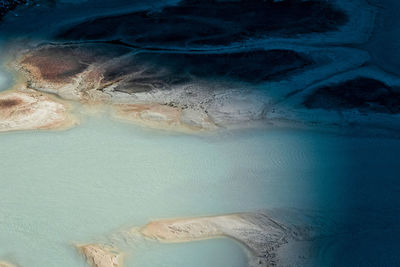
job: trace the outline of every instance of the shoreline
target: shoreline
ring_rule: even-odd
[[[71,128],[79,123],[78,119],[68,111],[72,108],[71,107],[59,100],[57,100],[46,94],[30,90],[22,90],[12,89],[0,92],[0,116],[1,120],[0,125],[0,132],[5,132],[27,130],[65,130]]]
[[[142,243],[141,238],[166,244],[173,243],[182,243],[223,238],[227,238],[240,244],[246,255],[249,267],[274,266],[303,266],[312,261],[315,256],[312,250],[312,240],[322,234],[321,230],[324,224],[322,221],[315,225],[307,216],[300,213],[274,212],[262,211],[258,212],[246,212],[209,216],[166,219],[154,220],[141,227],[135,227],[119,232],[122,240],[133,238],[130,245],[124,242],[122,247],[118,247],[118,242],[90,243],[86,245],[77,245],[78,249],[86,258],[92,267],[122,267],[122,256],[129,251],[134,251],[135,244]]]
[[[276,266],[278,259],[276,252],[280,247],[290,243],[294,237],[299,238],[307,238],[306,234],[297,232],[285,225],[274,220],[265,213],[238,213],[236,214],[223,215],[204,217],[160,220],[149,223],[140,230],[140,233],[146,237],[161,242],[171,243],[190,242],[200,240],[226,237],[242,244],[246,249],[249,259],[249,266]],[[305,236],[301,237],[301,233]]]
[[[76,245],[76,247],[80,252],[86,259],[87,263],[93,267],[121,267],[123,262],[123,255],[114,248],[106,246],[94,244],[86,244],[84,245]]]
[[[14,56],[9,57],[3,64],[7,71],[14,76],[14,82],[11,87],[1,92],[2,94],[21,91],[30,91],[45,95],[52,100],[64,104],[68,111],[69,122],[62,126],[30,128],[24,130],[39,129],[65,130],[79,124],[80,119],[72,113],[81,113],[89,116],[94,113],[106,113],[108,117],[118,122],[129,123],[158,131],[163,131],[174,133],[205,135],[228,131],[244,131],[254,129],[287,129],[304,129],[331,133],[356,134],[361,131],[366,135],[379,135],[391,137],[397,137],[397,126],[392,124],[389,117],[387,123],[383,118],[387,115],[370,114],[366,117],[351,110],[347,112],[354,120],[361,116],[363,120],[359,123],[354,125],[345,121],[338,123],[336,117],[338,116],[336,111],[317,111],[320,117],[326,115],[331,121],[315,123],[307,114],[313,114],[313,110],[304,110],[299,113],[293,112],[288,113],[281,108],[269,107],[272,112],[267,112],[266,119],[241,121],[220,126],[208,118],[207,114],[198,113],[192,114],[186,119],[183,115],[184,111],[178,106],[162,104],[155,102],[130,101],[126,102],[95,101],[75,100],[67,100],[55,92],[50,92],[34,89],[25,89],[30,80],[16,65],[18,61]],[[354,76],[357,70],[337,75],[332,78],[344,76]],[[370,70],[371,74],[379,77],[386,74]],[[394,84],[398,83],[397,79],[388,77]],[[192,115],[197,123],[189,120]],[[294,105],[298,105],[299,100],[295,100]],[[376,123],[374,117],[380,118]],[[313,90],[313,86],[305,91]],[[307,95],[303,91],[301,95]],[[292,100],[288,104],[293,105]],[[323,80],[322,84],[327,83]]]
[[[281,82],[273,81],[253,87],[248,84],[213,80],[195,79],[184,84],[172,85],[166,88],[154,88],[150,90],[141,88],[142,84],[130,84],[129,80],[136,75],[129,61],[136,59],[122,47],[114,50],[117,55],[107,54],[105,48],[112,48],[101,44],[72,44],[66,46],[48,43],[26,49],[9,64],[21,81],[31,89],[56,95],[60,98],[86,106],[94,105],[105,109],[117,121],[135,124],[159,130],[189,134],[198,134],[222,131],[281,126],[292,128],[322,129],[326,128],[341,133],[344,128],[357,129],[369,132],[372,127],[386,135],[394,135],[400,127],[395,122],[398,114],[379,113],[372,110],[365,112],[356,108],[346,109],[339,106],[333,109],[309,109],[303,106],[302,102],[326,84],[345,82],[352,79],[364,71],[367,77],[396,86],[400,84],[399,79],[383,73],[379,74],[372,67],[362,67],[369,59],[365,51],[346,48],[312,48],[305,45],[296,47],[286,44],[287,49],[307,54],[321,61],[327,60],[331,63],[320,66],[317,71],[313,68],[293,75]],[[157,76],[144,81],[145,86],[152,86],[158,82],[163,83],[156,69]],[[127,68],[127,74],[114,74],[118,67]],[[276,45],[272,44],[265,50],[276,49]],[[65,55],[59,59],[55,56],[60,53]],[[319,75],[323,76],[322,80],[315,79]],[[309,77],[311,81],[305,81],[303,77]],[[147,70],[144,63],[143,71]],[[331,71],[333,68],[342,70]],[[263,91],[269,87],[273,89]]]

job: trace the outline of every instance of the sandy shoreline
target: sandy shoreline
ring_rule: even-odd
[[[312,241],[315,237],[321,235],[320,231],[324,224],[320,222],[316,224],[308,220],[306,215],[300,213],[264,211],[258,212],[239,213],[213,216],[155,220],[141,227],[135,227],[127,231],[121,231],[123,240],[133,238],[132,249],[137,242],[141,242],[139,236],[162,243],[173,243],[192,242],[200,240],[219,238],[229,238],[233,241],[242,244],[248,257],[248,266],[252,267],[259,266],[305,266],[313,260]],[[89,264],[94,267],[109,267],[122,266],[121,256],[125,253],[117,247],[117,243],[112,242],[114,245],[98,244],[78,245],[79,250],[87,259]],[[128,249],[124,244],[124,250]]]
[[[95,244],[86,244],[84,245],[77,245],[77,249],[86,257],[87,263],[93,267],[118,267],[122,266],[123,257],[121,253],[119,253],[116,249],[106,246],[99,245]]]
[[[77,119],[68,112],[69,108],[66,104],[59,101],[48,95],[31,90],[17,91],[19,90],[11,90],[0,93],[0,132],[4,132],[22,130],[33,130],[38,129],[49,130],[58,129],[60,130],[69,128],[77,124]]]
[[[24,75],[14,67],[16,57],[14,49],[10,50],[7,46],[5,50],[9,52],[2,65],[6,72],[13,76],[13,84],[5,90],[0,92],[0,132],[32,130],[66,130],[79,124],[79,120],[72,112],[73,108],[72,104],[54,95],[27,88],[27,81]]]
[[[311,235],[306,226],[295,226],[280,221],[267,213],[240,213],[236,214],[194,218],[163,220],[151,222],[142,228],[140,232],[148,238],[157,240],[161,242],[189,242],[203,239],[216,238],[223,236],[231,238],[241,243],[247,248],[249,257],[249,266],[282,266],[279,249],[300,240],[304,241],[309,239]],[[304,261],[309,260],[305,256]]]

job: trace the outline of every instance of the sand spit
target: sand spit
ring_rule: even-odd
[[[104,245],[89,244],[77,247],[86,256],[88,263],[95,267],[122,266],[121,251],[128,253],[135,248],[137,244],[144,241],[143,238],[161,243],[181,243],[216,238],[229,238],[242,244],[248,256],[248,267],[287,266],[316,266],[315,262],[321,251],[320,244],[315,241],[336,233],[348,233],[345,227],[325,214],[296,210],[270,210],[263,211],[229,214],[189,218],[163,219],[150,222],[142,227],[136,227],[123,230],[112,235]]]
[[[248,249],[249,255],[249,266],[281,266],[285,264],[299,263],[304,265],[310,260],[309,249],[311,243],[309,241],[313,234],[310,227],[294,225],[272,217],[266,213],[241,213],[236,214],[207,217],[180,219],[163,220],[151,222],[141,229],[141,233],[146,237],[163,242],[185,242],[203,239],[214,238],[224,236],[232,238],[240,242]],[[288,254],[284,248],[296,246],[296,251],[292,253],[292,260],[285,259],[280,253]]]
[[[109,247],[101,245],[93,244],[89,244],[85,245],[81,245],[77,246],[79,250],[86,258],[88,263],[93,267],[117,267],[122,266],[122,256],[116,249]]]
[[[67,128],[77,123],[76,121],[72,116],[68,114],[68,110],[66,105],[44,94],[33,91],[8,91],[0,94],[0,132],[20,130],[47,129],[60,129]]]
[[[125,120],[147,126],[153,128],[165,129],[182,132],[197,132],[203,130],[212,130],[218,128],[216,126],[206,113],[197,112],[193,112],[169,105],[163,105],[155,103],[149,104],[119,104],[113,105],[113,115],[115,118]]]

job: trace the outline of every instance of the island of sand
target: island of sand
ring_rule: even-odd
[[[122,266],[122,256],[117,250],[110,247],[101,245],[93,244],[87,244],[83,245],[78,245],[77,247],[80,252],[84,255],[89,265],[93,267],[118,267]]]
[[[135,227],[129,230],[120,232],[124,250],[123,254],[118,245],[118,239],[114,236],[110,244],[91,244],[79,247],[81,253],[87,258],[90,265],[96,267],[107,267],[122,266],[121,257],[124,253],[130,254],[125,241],[133,237],[132,250],[137,242],[142,242],[140,237],[153,241],[167,243],[193,242],[199,240],[217,238],[229,238],[233,241],[242,244],[248,257],[248,266],[252,267],[259,266],[306,266],[310,264],[318,253],[314,241],[315,239],[327,234],[337,226],[327,217],[322,217],[318,214],[309,214],[297,212],[275,210],[277,211],[266,211],[230,214],[204,217],[169,219],[153,221],[142,227]]]
[[[297,264],[304,264],[311,260],[309,253],[312,236],[316,233],[307,225],[293,225],[267,213],[260,212],[258,213],[244,213],[225,215],[206,217],[163,220],[151,222],[141,229],[141,233],[146,237],[163,242],[186,242],[212,238],[218,238],[224,236],[230,238],[243,244],[248,253],[249,259],[249,266],[297,266]],[[286,257],[285,253],[288,246],[292,248],[297,247],[293,244],[302,244],[295,249],[291,249],[292,254],[290,258]]]
[[[69,114],[67,105],[43,93],[37,92],[32,90],[20,91],[12,90],[14,91],[7,91],[0,94],[0,132],[14,131],[18,130],[53,129],[64,129],[76,124],[78,121]]]

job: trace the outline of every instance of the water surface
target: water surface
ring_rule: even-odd
[[[209,136],[188,136],[155,131],[113,121],[99,116],[85,121],[79,127],[63,132],[32,131],[7,133],[0,136],[0,168],[1,172],[0,203],[0,258],[18,263],[22,266],[84,266],[84,262],[74,248],[72,244],[95,241],[117,230],[142,225],[151,220],[162,218],[207,215],[278,208],[291,208],[313,210],[338,211],[346,216],[360,210],[392,213],[398,211],[400,184],[397,180],[400,142],[392,139],[351,137],[332,134],[287,129],[253,130],[231,133],[227,132]],[[163,266],[187,266],[188,255],[209,257],[203,264],[190,266],[220,266],[221,261],[226,262],[227,266],[241,266],[246,256],[237,245],[228,240],[210,240],[195,244],[180,244],[172,247],[148,250],[140,260],[134,251],[126,266],[133,266],[134,259],[141,263],[134,266],[160,266],[159,255],[171,254]],[[220,250],[219,259],[208,256]],[[350,219],[357,221],[358,217]]]

